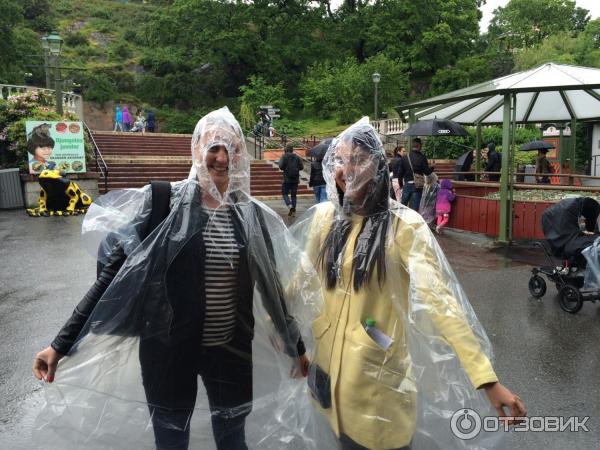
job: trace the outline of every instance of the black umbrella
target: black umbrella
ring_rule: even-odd
[[[455,172],[466,172],[470,171],[473,160],[473,150],[469,150],[461,155],[456,161],[455,166]],[[465,176],[464,174],[455,174],[455,179],[459,181],[463,180],[467,177],[470,177],[470,175]]]
[[[319,161],[323,159],[328,148],[333,139],[334,138],[328,138],[323,140],[318,144],[310,149],[308,153],[309,155]]]
[[[537,140],[539,141],[532,141],[526,144],[521,146],[521,150],[524,151],[547,150],[550,149],[554,149],[555,147],[554,145],[548,142],[541,140]]]
[[[445,119],[431,119],[420,121],[408,128],[403,134],[406,136],[467,136],[468,134],[463,126],[453,121]]]

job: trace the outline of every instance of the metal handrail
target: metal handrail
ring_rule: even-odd
[[[96,166],[96,170],[102,174],[104,178],[104,189],[106,193],[108,191],[107,186],[108,177],[109,173],[109,169],[107,164],[102,156],[98,146],[96,142],[92,132],[85,121],[83,121],[84,128],[87,132],[90,138],[93,145],[95,162]]]

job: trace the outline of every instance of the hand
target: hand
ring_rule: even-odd
[[[58,362],[65,356],[55,351],[52,347],[47,347],[47,348],[36,354],[33,364],[32,370],[35,377],[39,380],[43,380],[52,383],[54,378]]]
[[[517,418],[527,416],[527,411],[524,402],[515,394],[514,394],[500,383],[498,382],[494,382],[483,386],[490,402],[497,411],[500,417],[506,417],[504,407],[508,407],[511,418]],[[520,422],[518,419],[510,419],[508,422],[509,425]]]
[[[294,360],[290,372],[290,377],[295,378],[299,378],[308,376],[308,370],[310,362],[305,353],[304,355],[300,356]]]

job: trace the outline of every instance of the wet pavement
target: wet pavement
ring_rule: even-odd
[[[600,303],[586,303],[578,314],[570,315],[559,309],[555,287],[549,284],[547,294],[540,301],[529,297],[527,285],[532,265],[546,264],[542,250],[527,245],[496,247],[490,239],[477,235],[449,230],[438,238],[494,346],[496,370],[502,382],[526,401],[530,416],[591,416],[586,424],[590,432],[512,432],[508,439],[508,449],[600,449],[600,389],[599,384],[600,362],[596,345],[600,342]],[[79,236],[82,217],[29,218],[23,211],[0,211],[0,259],[4,266],[0,273],[0,397],[0,449],[31,449],[28,437],[41,400],[39,383],[32,377],[30,367],[34,354],[48,344],[94,279],[96,261],[82,250]],[[283,216],[286,223],[292,222],[283,203],[278,200],[265,201]],[[298,206],[298,216],[313,202],[305,198]]]

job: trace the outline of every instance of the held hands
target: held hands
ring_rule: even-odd
[[[299,378],[308,376],[308,370],[310,362],[306,354],[303,355],[298,357],[293,360],[292,366],[290,372],[290,377],[295,378]]]
[[[56,351],[50,346],[36,354],[33,364],[32,370],[35,377],[39,380],[43,380],[52,383],[54,379],[55,374],[58,363],[64,356]]]
[[[500,383],[498,382],[494,382],[483,386],[490,402],[497,411],[500,417],[506,417],[504,407],[508,407],[510,414],[509,425],[514,424],[519,422],[518,418],[523,417],[527,415],[527,410],[523,401]]]

